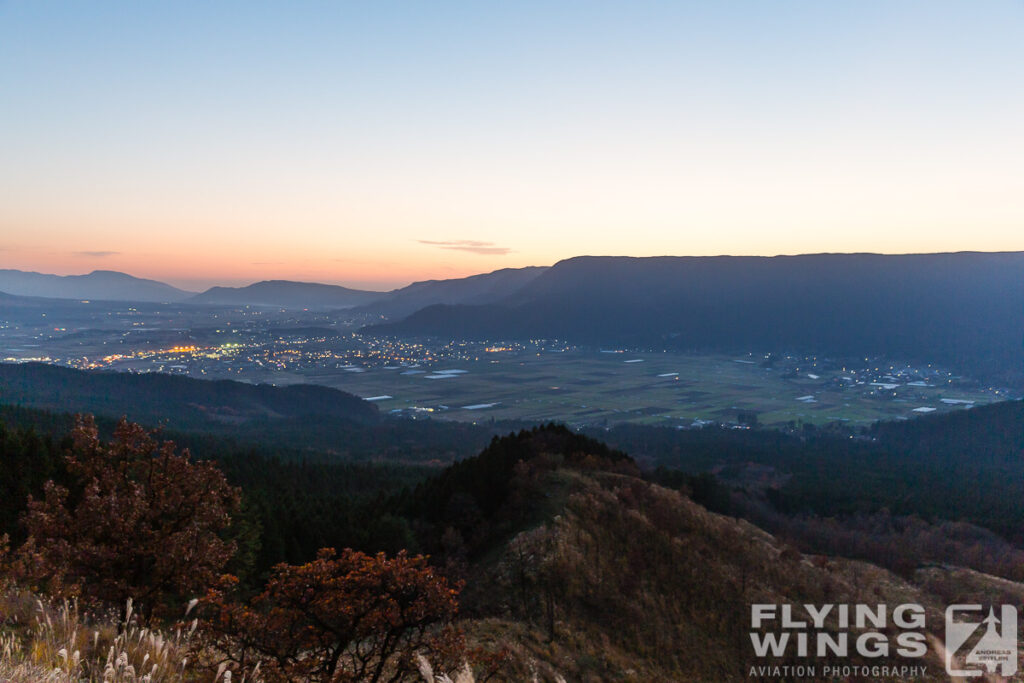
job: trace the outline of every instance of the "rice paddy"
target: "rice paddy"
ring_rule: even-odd
[[[628,422],[685,426],[707,422],[735,423],[754,414],[762,425],[778,425],[793,422],[825,423],[836,419],[864,425],[878,419],[908,418],[927,412],[960,409],[1005,398],[953,378],[931,376],[925,382],[905,372],[897,379],[883,373],[869,377],[846,368],[813,367],[814,372],[768,367],[746,357],[660,353],[610,353],[567,351],[562,352],[490,354],[475,361],[460,360],[456,366],[365,368],[363,373],[310,373],[303,380],[324,384],[371,399],[384,412],[398,411],[457,420],[521,420],[531,422],[554,420],[579,425],[598,425]]]

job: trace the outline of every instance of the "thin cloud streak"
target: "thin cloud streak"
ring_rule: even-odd
[[[497,246],[492,242],[485,242],[473,240],[451,240],[447,241],[425,240],[416,240],[421,244],[437,247],[441,249],[463,251],[477,254],[488,255],[506,255],[512,252],[511,248]]]
[[[116,251],[77,251],[73,253],[79,256],[83,256],[95,258],[103,258],[118,255],[122,252]]]

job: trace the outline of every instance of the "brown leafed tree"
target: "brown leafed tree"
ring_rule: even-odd
[[[66,458],[69,488],[48,481],[43,500],[30,500],[23,521],[29,537],[23,554],[32,573],[54,592],[77,594],[97,601],[122,605],[131,597],[147,615],[206,592],[214,584],[236,547],[223,537],[240,502],[240,492],[229,484],[214,463],[192,461],[187,450],[177,454],[174,442],[158,442],[148,430],[122,418],[110,443],[102,443],[92,416],[78,417],[72,434],[74,443]]]
[[[221,588],[210,592],[205,601],[204,651],[217,651],[239,671],[250,672],[259,663],[261,676],[268,681],[307,681],[315,683],[367,682],[417,680],[415,653],[425,654],[436,664],[453,668],[463,663],[462,636],[450,625],[457,612],[457,590],[434,571],[423,556],[409,556],[403,551],[390,560],[384,553],[369,555],[346,548],[339,556],[333,548],[322,549],[315,560],[299,567],[283,564],[276,566],[263,592],[244,605],[231,599],[233,579],[226,576]]]

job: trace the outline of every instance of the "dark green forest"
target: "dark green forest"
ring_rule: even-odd
[[[493,431],[482,426],[421,420],[399,420],[380,415],[376,407],[349,393],[316,385],[275,386],[226,380],[210,381],[152,373],[88,372],[39,363],[12,364],[0,362],[0,404],[25,406],[58,413],[86,413],[113,418],[125,416],[131,421],[162,429],[184,445],[198,444],[200,437],[210,437],[209,445],[220,449],[222,443],[249,444],[277,451],[297,451],[331,455],[350,460],[447,463],[475,454],[488,443]]]
[[[432,554],[440,564],[481,555],[517,531],[543,520],[554,492],[523,485],[538,470],[566,464],[635,473],[685,492],[709,509],[750,519],[807,550],[864,557],[901,570],[924,561],[952,561],[966,546],[992,557],[990,570],[1008,573],[1001,563],[1024,545],[1024,402],[1009,402],[941,416],[930,416],[907,422],[880,424],[863,433],[810,429],[796,436],[772,430],[676,430],[624,425],[599,433],[601,440],[552,424],[494,438],[477,454],[446,466],[373,457],[347,458],[316,450],[298,440],[289,446],[239,440],[223,435],[165,430],[160,435],[192,450],[194,457],[216,459],[231,483],[244,490],[243,514],[236,522],[243,549],[234,571],[255,581],[277,562],[306,562],[323,546],[394,552],[403,548]],[[66,436],[73,416],[7,405],[0,409],[0,532],[20,538],[18,518],[29,495],[38,496],[46,479],[62,480]],[[918,538],[937,533],[944,541],[931,550],[893,551],[893,546],[914,529]],[[453,441],[461,426],[437,421],[430,427]],[[100,430],[112,431],[114,419],[100,418]],[[408,421],[394,421],[398,434]]]
[[[659,477],[673,481],[672,469],[691,475],[714,471],[721,484],[760,490],[779,511],[790,514],[813,514],[825,517],[841,517],[885,511],[898,515],[916,515],[928,520],[964,521],[989,529],[1017,544],[1024,543],[1024,402],[1010,401],[944,415],[926,416],[907,421],[877,423],[868,430],[853,432],[837,426],[821,430],[808,426],[799,436],[772,430],[737,430],[721,428],[681,430],[623,425],[602,433],[604,441],[631,454]]]

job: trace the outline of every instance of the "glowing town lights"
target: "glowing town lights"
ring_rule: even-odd
[[[173,354],[178,353],[191,353],[196,351],[198,347],[194,346],[175,346],[168,349],[164,351],[159,351],[155,353]]]

